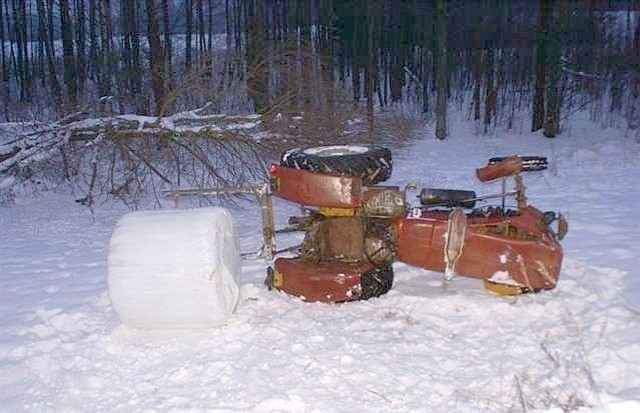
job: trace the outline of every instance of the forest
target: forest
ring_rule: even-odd
[[[148,123],[156,126],[147,135],[180,145],[175,139],[198,136],[221,138],[217,129],[203,127],[224,118],[225,123],[245,122],[247,115],[257,114],[270,133],[289,134],[296,128],[275,122],[285,117],[290,123],[304,114],[312,126],[298,131],[298,138],[329,141],[349,127],[348,118],[360,113],[373,140],[374,119],[401,112],[403,120],[435,123],[435,138],[447,138],[447,112],[462,112],[480,134],[520,127],[524,118],[532,131],[541,130],[547,138],[562,134],[563,123],[578,111],[588,113],[591,120],[605,127],[616,125],[636,132],[640,126],[640,9],[636,1],[552,0],[527,1],[483,0],[470,1],[367,0],[0,0],[1,115],[4,121],[49,122],[47,150],[78,141],[86,144],[90,136],[112,136],[118,130],[133,137],[146,129],[121,116],[129,114],[150,116]],[[17,138],[0,151],[0,171],[20,175],[32,153],[24,149],[28,144]],[[174,115],[174,121],[203,126],[186,134],[160,121]],[[168,184],[177,181],[156,169],[149,172]],[[98,127],[77,122],[89,119],[109,119]],[[43,131],[32,132],[42,140]],[[210,164],[210,172],[220,169]]]
[[[265,112],[279,104],[323,103],[338,91],[347,90],[355,102],[363,101],[368,107],[385,107],[403,101],[415,102],[427,117],[433,113],[438,90],[439,60],[444,60],[442,77],[449,105],[468,101],[473,117],[488,126],[499,121],[509,125],[515,111],[533,109],[532,128],[539,129],[545,111],[559,112],[560,108],[591,107],[595,119],[608,115],[612,121],[622,119],[637,128],[640,66],[640,24],[638,4],[630,0],[617,2],[544,0],[538,2],[489,0],[428,2],[381,0],[370,1],[200,0],[1,0],[0,5],[0,43],[2,47],[2,104],[4,120],[48,119],[79,109],[98,112],[106,107],[118,113],[163,114],[213,101],[221,112]]]

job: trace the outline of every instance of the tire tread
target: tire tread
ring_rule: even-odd
[[[324,157],[305,153],[303,149],[297,149],[291,150],[282,156],[281,161],[281,166],[292,167],[297,169],[334,175],[347,176],[357,176],[362,178],[365,185],[375,184],[386,180],[390,178],[392,171],[392,158],[390,150],[388,148],[377,146],[370,146],[366,152]]]

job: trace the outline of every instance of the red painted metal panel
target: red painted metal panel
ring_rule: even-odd
[[[316,206],[338,208],[356,208],[361,205],[362,193],[362,179],[358,177],[348,177],[334,176],[286,167],[278,166],[272,176],[274,181],[273,195],[307,206]]]
[[[477,169],[476,174],[479,180],[484,182],[503,177],[510,176],[521,171],[523,166],[522,159],[517,156],[510,156],[496,164]]]
[[[285,292],[299,297],[308,302],[337,302],[348,301],[356,298],[352,293],[360,284],[362,274],[372,270],[374,265],[367,261],[350,262],[338,261],[320,261],[306,258],[278,258],[273,265],[277,276],[282,278],[282,284],[275,287]]]
[[[542,222],[542,212],[532,207],[528,207],[515,215],[503,217],[469,217],[461,256],[454,269],[457,274],[476,278],[512,281],[536,290],[554,288],[558,279],[563,252],[561,247],[551,232]],[[397,248],[397,258],[402,262],[436,271],[445,271],[444,250],[448,215],[443,212],[429,211],[416,218],[406,218],[395,221],[395,226],[398,239]],[[491,231],[499,225],[515,227],[520,235],[516,237]]]

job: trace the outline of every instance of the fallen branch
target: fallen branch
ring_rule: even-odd
[[[208,113],[209,107],[205,107],[164,117],[124,115],[95,118],[82,118],[82,113],[75,113],[48,125],[35,125],[28,131],[0,142],[0,181],[11,176],[11,186],[24,182],[69,182],[87,191],[87,198],[92,204],[96,195],[103,194],[124,199],[137,197],[146,192],[187,184],[192,187],[239,186],[264,179],[265,159],[269,154],[269,148],[262,145],[256,136],[264,136],[259,115],[235,116]],[[4,185],[3,190],[11,189]]]
[[[181,112],[167,117],[161,117],[130,115],[122,115],[102,118],[78,119],[79,114],[72,114],[46,127],[39,127],[37,130],[20,135],[0,146],[0,173],[6,173],[25,166],[34,161],[41,161],[51,156],[61,146],[71,143],[81,142],[90,144],[101,135],[106,139],[121,139],[147,136],[162,139],[196,138],[205,135],[213,138],[224,139],[235,132],[257,130],[261,122],[260,115],[236,116],[213,114],[205,114],[207,106],[194,110]]]

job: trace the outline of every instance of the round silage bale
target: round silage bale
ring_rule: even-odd
[[[131,212],[120,219],[111,237],[108,261],[108,283],[109,293],[114,309],[124,324],[132,327],[151,329],[200,328],[221,326],[234,310],[238,300],[238,281],[241,270],[241,258],[232,217],[226,209],[212,207],[187,210],[171,210]]]

